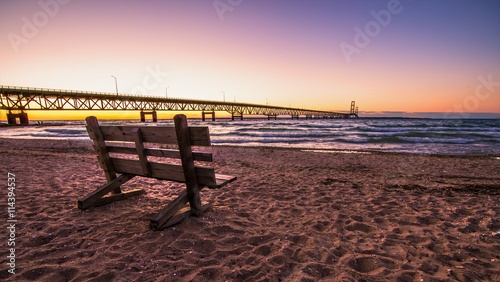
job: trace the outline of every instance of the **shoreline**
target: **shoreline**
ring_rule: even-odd
[[[464,120],[386,121],[375,120],[371,121],[363,120],[344,123],[321,120],[312,120],[304,122],[286,121],[259,121],[229,122],[221,121],[213,123],[209,122],[193,122],[191,126],[209,126],[212,139],[212,145],[259,147],[311,149],[350,151],[387,152],[438,155],[500,155],[498,124],[493,121]],[[17,127],[4,128],[1,135],[20,139],[29,138],[71,139],[86,140],[88,136],[83,121],[77,121],[78,124],[70,124],[58,127],[46,127],[42,126],[28,127]],[[108,122],[102,121],[106,124],[120,124],[124,126],[123,122]],[[161,126],[167,123],[149,124],[147,126]]]
[[[448,154],[426,153],[397,152],[372,150],[368,149],[346,149],[324,148],[296,147],[272,146],[271,145],[267,146],[243,145],[212,144],[210,147],[217,148],[238,148],[259,149],[300,151],[305,152],[316,153],[361,154],[388,155],[403,156],[424,156],[442,158],[485,158],[500,159],[500,154],[493,153],[459,154]],[[32,143],[49,141],[60,147],[64,148],[68,146],[72,146],[76,144],[83,144],[77,147],[87,148],[94,153],[92,144],[90,139],[86,140],[65,138],[42,138],[20,139],[16,137],[0,137],[0,145],[3,142],[13,146],[15,143],[19,143],[32,144]]]
[[[72,281],[93,280],[97,281],[154,280],[187,281],[228,280],[235,281],[258,280],[316,281],[375,280],[426,281],[467,280],[494,281],[500,279],[500,178],[498,174],[499,160],[486,157],[436,156],[390,153],[358,154],[305,152],[300,150],[283,148],[211,146],[203,150],[215,153],[213,165],[218,173],[237,176],[238,180],[219,190],[202,190],[201,198],[212,203],[213,207],[201,217],[191,217],[171,228],[156,232],[149,229],[149,218],[168,203],[185,187],[181,184],[138,177],[125,185],[124,189],[146,189],[145,195],[83,211],[76,208],[76,201],[105,183],[104,173],[100,168],[90,141],[30,140],[0,139],[1,180],[5,183],[8,171],[16,176],[16,275],[1,271],[0,278],[6,281],[29,280]],[[0,262],[5,270],[7,266],[5,256]],[[6,202],[6,188],[0,194]]]

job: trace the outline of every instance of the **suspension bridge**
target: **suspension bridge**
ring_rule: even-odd
[[[196,111],[201,112],[202,121],[208,117],[215,121],[215,112],[226,112],[230,114],[232,119],[238,118],[243,120],[243,116],[265,116],[269,119],[275,119],[279,116],[289,116],[293,119],[299,119],[299,117],[312,118],[349,118],[358,117],[358,109],[353,101],[348,113],[275,106],[233,102],[190,99],[135,95],[101,92],[22,87],[0,86],[0,109],[8,111],[7,120],[9,124],[16,124],[18,119],[21,124],[29,124],[27,111],[40,110],[44,111],[57,110],[130,110],[140,111],[140,117],[143,123],[146,119],[146,115],[151,115],[153,122],[157,122],[157,111]]]

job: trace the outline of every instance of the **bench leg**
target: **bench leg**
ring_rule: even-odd
[[[84,198],[78,201],[78,208],[82,209],[86,209],[94,205],[100,201],[105,195],[113,191],[134,177],[134,175],[122,174],[96,190]],[[127,198],[131,195],[127,196],[119,195],[124,193],[120,193],[118,194],[114,194],[109,197],[114,197],[115,201],[116,200]],[[134,192],[129,194],[137,195],[137,191],[133,192]]]
[[[105,196],[97,200],[92,206],[99,206],[104,205],[117,201],[124,200],[128,198],[144,194],[147,193],[142,189],[136,189],[128,191],[127,191],[116,194],[113,194],[109,196]]]
[[[154,229],[157,230],[161,230],[167,228],[176,224],[180,222],[186,218],[192,215],[194,215],[190,206],[189,205],[185,205],[185,206],[176,212],[171,218],[158,228]],[[201,212],[203,213],[207,210],[212,206],[211,204],[207,202],[208,203],[203,202],[201,208]]]
[[[151,219],[150,224],[151,228],[155,230],[161,230],[173,225],[181,221],[191,215],[201,216],[203,212],[209,208],[210,204],[204,202],[200,209],[194,210],[192,205],[186,206],[189,201],[188,193],[185,189],[178,197],[171,202],[163,209],[159,212]]]
[[[187,191],[183,191],[178,197],[171,202],[163,209],[151,219],[150,225],[153,229],[157,230],[161,230],[164,224],[175,215],[175,213],[181,209],[188,202]]]

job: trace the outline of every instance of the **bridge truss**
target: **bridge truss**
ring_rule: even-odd
[[[19,117],[22,124],[27,117],[26,110],[43,110],[47,111],[54,110],[136,110],[141,111],[141,120],[144,120],[144,114],[152,114],[155,122],[157,111],[200,111],[204,121],[206,115],[211,115],[215,121],[215,112],[222,111],[230,113],[233,119],[237,117],[243,119],[243,115],[263,115],[273,119],[278,116],[287,115],[297,119],[301,116],[308,118],[342,118],[357,117],[357,109],[352,101],[350,113],[345,113],[275,106],[244,103],[201,100],[130,95],[99,92],[94,92],[22,87],[0,86],[1,97],[0,102],[0,109],[8,110],[15,123],[15,118]],[[20,111],[20,113],[12,113],[12,111]]]

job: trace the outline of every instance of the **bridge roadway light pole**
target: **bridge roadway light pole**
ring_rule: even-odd
[[[168,98],[168,88],[171,86],[167,86],[166,89],[166,98]]]
[[[115,76],[111,75],[111,78],[112,76],[115,80],[116,93],[118,96],[118,92],[117,79]]]
[[[223,93],[223,100],[225,103],[225,92],[224,91],[220,91]]]

